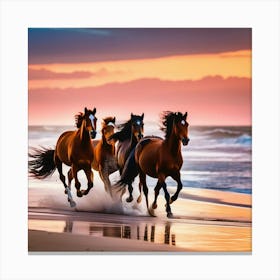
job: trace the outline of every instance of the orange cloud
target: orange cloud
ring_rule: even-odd
[[[86,71],[75,71],[70,73],[56,72],[48,70],[44,69],[46,68],[37,69],[39,70],[35,69],[29,68],[28,75],[28,77],[30,81],[35,80],[57,80],[76,79],[83,79],[91,77],[93,74],[93,73]]]
[[[214,76],[219,75],[225,78],[233,76],[251,78],[251,50],[240,50],[240,51],[211,54],[183,55],[164,57],[154,59],[140,59],[111,61],[88,63],[62,64],[51,64],[29,65],[30,71],[42,70],[59,73],[68,73],[73,75],[71,82],[68,78],[62,79],[43,79],[29,80],[29,89],[48,87],[57,88],[64,88],[73,87],[77,88],[97,86],[115,82],[127,82],[138,79],[147,78],[155,78],[163,80],[175,81],[192,80],[197,80],[210,75]],[[85,77],[82,80],[81,77],[75,77],[74,73],[82,73],[96,73],[96,75]]]

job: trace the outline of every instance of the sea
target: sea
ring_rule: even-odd
[[[251,194],[252,192],[252,131],[251,126],[189,126],[189,133],[190,143],[186,146],[182,145],[183,165],[181,171],[181,177],[184,188],[192,187],[193,188],[212,189],[217,190]],[[64,131],[76,129],[72,126],[29,126],[28,140],[29,152],[34,148],[45,147],[54,149],[57,139]],[[154,122],[145,122],[145,136],[151,135],[155,135],[163,137],[163,133],[160,129],[158,124]],[[167,185],[171,187],[176,187],[176,183],[170,176],[166,181]],[[156,180],[148,177],[147,182],[148,186],[152,188],[156,185]],[[57,174],[54,173],[55,179],[48,179],[60,183]],[[95,138],[100,139],[100,131]]]

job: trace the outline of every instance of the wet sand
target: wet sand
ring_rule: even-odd
[[[173,218],[168,219],[164,210],[165,199],[160,195],[156,212],[157,217],[151,217],[147,215],[143,199],[140,207],[135,201],[129,204],[124,201],[124,205],[114,205],[108,208],[97,207],[90,207],[85,203],[78,205],[76,209],[70,209],[63,196],[63,204],[53,200],[51,204],[45,203],[35,203],[37,198],[43,196],[43,192],[38,194],[38,190],[29,190],[29,223],[28,246],[29,252],[162,252],[251,252],[251,195],[202,189],[186,188],[180,194],[180,198],[172,204]],[[121,207],[132,210],[123,211]],[[90,204],[96,205],[93,199]],[[170,189],[171,194],[175,189]],[[96,192],[92,197],[97,197]]]

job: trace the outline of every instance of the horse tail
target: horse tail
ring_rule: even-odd
[[[134,180],[139,173],[139,167],[135,159],[135,148],[134,148],[127,159],[121,175],[121,178],[117,183],[118,186],[122,186],[124,187],[126,185],[132,184]]]
[[[53,174],[56,168],[56,166],[54,160],[54,154],[55,150],[53,149],[47,149],[45,148],[37,149],[33,149],[34,153],[32,154],[28,154],[31,159],[33,160],[29,160],[28,164],[29,170],[30,175],[35,178],[39,179],[43,179]]]

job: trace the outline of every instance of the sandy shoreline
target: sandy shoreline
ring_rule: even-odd
[[[107,213],[103,211],[93,211],[81,205],[76,210],[56,204],[52,206],[44,205],[29,204],[29,221],[28,246],[29,252],[251,252],[251,195],[202,189],[187,188],[182,191],[178,200],[171,206],[175,217],[171,219],[166,218],[164,207],[164,197],[159,197],[159,206],[156,213],[157,217],[150,217],[145,214],[125,213]],[[133,202],[129,207],[138,207]],[[34,198],[31,190],[30,196]]]

